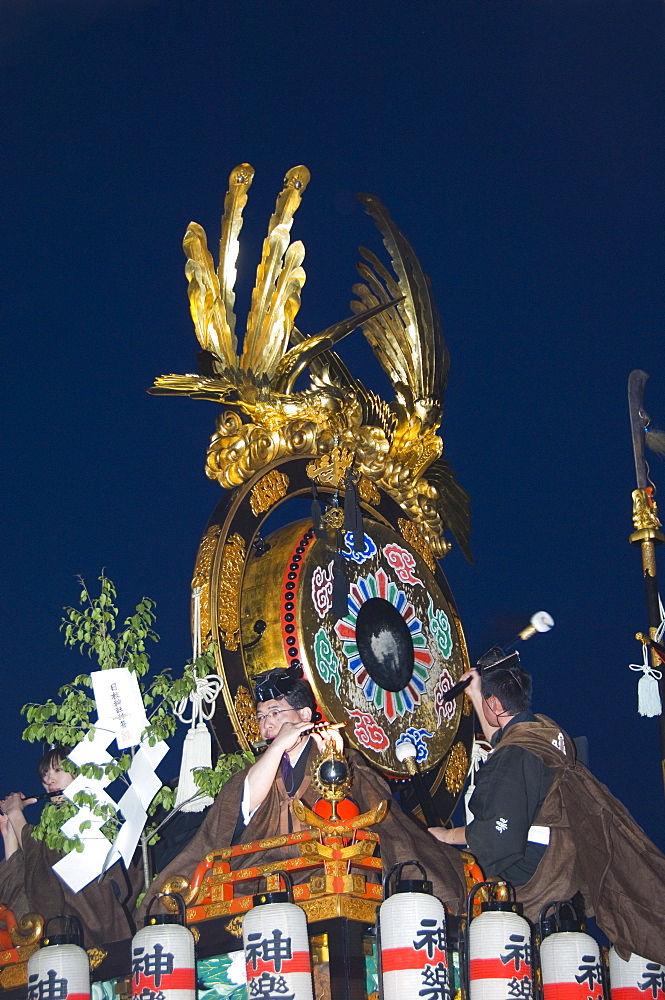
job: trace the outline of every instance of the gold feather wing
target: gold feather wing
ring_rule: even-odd
[[[237,351],[237,343],[235,335],[235,283],[237,275],[236,264],[239,251],[239,237],[243,222],[242,214],[247,202],[247,194],[254,178],[254,169],[250,164],[244,163],[233,169],[229,177],[229,187],[225,198],[222,221],[219,258],[218,277],[221,299],[223,303],[227,322],[232,338],[234,356]]]
[[[359,264],[359,271],[366,283],[354,286],[354,291],[362,301],[351,304],[356,311],[397,295],[405,296],[399,307],[364,325],[364,332],[386,374],[394,381],[408,386],[413,400],[427,399],[441,403],[449,368],[449,355],[443,338],[439,316],[432,299],[429,283],[411,246],[380,201],[372,195],[360,194],[358,198],[372,217],[381,234],[397,277],[397,282],[370,251],[360,250],[366,261]]]
[[[183,243],[184,250],[188,257],[185,272],[188,282],[188,293],[191,313],[197,337],[201,346],[221,360],[224,365],[235,365],[235,339],[230,330],[220,292],[219,281],[214,266],[213,260],[207,246],[206,233],[199,224],[191,222],[187,230]]]
[[[439,457],[428,469],[424,477],[428,484],[435,487],[437,496],[434,502],[441,518],[451,531],[468,562],[473,564],[473,558],[470,547],[471,518],[470,505],[470,497],[456,479],[453,471],[445,459]]]
[[[331,348],[368,320],[398,304],[399,298],[380,303],[373,308],[354,315],[329,327],[312,337],[305,337],[298,330],[295,338],[293,322],[289,331],[289,338],[295,345],[286,352],[275,368],[271,379],[273,386],[286,394],[292,391],[299,374],[308,366],[314,371],[312,364],[319,355],[328,353]]]
[[[219,369],[237,366],[237,339],[235,333],[235,294],[236,264],[239,245],[238,238],[242,225],[242,213],[247,201],[247,193],[255,173],[249,164],[242,164],[231,172],[223,211],[219,269],[215,271],[213,260],[207,246],[206,233],[199,224],[191,222],[186,232],[183,245],[187,258],[185,272],[189,283],[188,290],[190,309],[198,339],[203,349],[211,353],[219,363]]]
[[[277,200],[275,211],[271,217],[256,278],[240,364],[244,371],[263,372],[270,377],[287,349],[290,334],[300,303],[300,291],[305,281],[305,273],[301,265],[304,258],[304,248],[300,241],[288,246],[294,216],[310,178],[309,170],[302,165],[287,171],[283,188]]]

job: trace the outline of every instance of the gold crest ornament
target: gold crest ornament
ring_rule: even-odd
[[[410,244],[375,196],[358,196],[379,231],[390,263],[361,247],[349,317],[311,336],[295,326],[305,279],[303,243],[291,239],[294,217],[311,177],[303,165],[289,169],[269,222],[243,335],[240,339],[235,309],[236,266],[243,213],[255,171],[246,163],[232,170],[222,218],[219,262],[214,264],[203,228],[191,222],[184,239],[190,309],[200,347],[198,373],[160,375],[149,392],[204,399],[220,405],[206,460],[206,474],[225,490],[205,529],[195,573],[203,642],[212,644],[217,668],[225,681],[212,724],[222,749],[249,749],[256,732],[251,699],[254,676],[278,666],[301,671],[330,723],[344,723],[347,742],[390,780],[398,781],[408,809],[407,772],[395,750],[402,738],[417,742],[419,769],[429,783],[442,818],[454,809],[458,780],[443,780],[451,746],[471,749],[473,719],[462,711],[463,697],[448,703],[444,696],[470,665],[465,640],[453,597],[438,562],[456,541],[469,560],[470,502],[444,458],[440,426],[450,360],[428,281]],[[336,345],[350,334],[364,336],[394,391],[386,400],[351,372],[336,352]]]
[[[419,528],[437,558],[447,552],[443,531],[448,526],[469,558],[469,499],[442,456],[443,442],[438,433],[450,360],[427,280],[412,249],[379,200],[369,195],[358,196],[380,231],[394,267],[393,275],[373,253],[363,248],[358,268],[362,281],[354,286],[353,316],[308,338],[294,326],[305,280],[303,243],[289,241],[294,216],[311,176],[303,165],[288,171],[270,223],[258,269],[241,354],[237,346],[234,286],[242,215],[255,171],[246,163],[231,171],[222,220],[219,265],[215,268],[203,227],[191,222],[184,239],[190,308],[202,354],[200,373],[157,377],[151,393],[184,395],[232,405],[245,419],[232,410],[221,414],[208,453],[206,474],[228,488],[239,485],[276,461],[298,455],[323,455],[337,444],[355,455],[355,470],[390,494]],[[332,348],[360,326],[395,390],[397,398],[388,404],[354,378]],[[312,380],[308,390],[294,392],[296,379],[308,367]]]

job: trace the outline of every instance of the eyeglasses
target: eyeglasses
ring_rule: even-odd
[[[259,724],[268,720],[275,722],[280,714],[295,711],[292,707],[288,709],[278,710],[272,710],[264,714],[257,714],[257,719]]]

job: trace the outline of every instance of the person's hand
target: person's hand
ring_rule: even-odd
[[[466,692],[474,704],[478,701],[482,701],[481,678],[480,672],[476,669],[470,669],[463,674],[460,678],[460,682],[468,679],[470,682],[466,690]]]
[[[8,860],[12,855],[18,851],[20,847],[19,838],[22,827],[15,815],[13,823],[9,816],[4,814],[0,814],[0,835],[3,840],[5,860]],[[14,827],[15,823],[19,828],[18,834]],[[25,825],[22,815],[21,816],[21,823]]]
[[[342,736],[337,729],[324,729],[319,732],[313,733],[311,735],[317,746],[319,752],[322,752],[328,743],[332,743],[337,751],[341,753],[344,747]]]
[[[285,722],[281,727],[279,731],[272,741],[271,746],[278,748],[281,753],[288,752],[295,749],[303,738],[306,736],[313,725],[312,721],[304,722]]]
[[[439,841],[445,843],[452,843],[451,834],[452,834],[452,830],[442,827],[428,827],[428,832]]]
[[[466,843],[466,831],[465,827],[455,827],[451,828],[439,827],[429,827],[428,832],[436,839],[443,843],[459,846],[464,846]]]
[[[21,793],[16,792],[9,795],[0,801],[0,808],[5,815],[9,816],[18,814],[22,814],[25,806],[35,803],[38,799],[34,798],[27,798]]]

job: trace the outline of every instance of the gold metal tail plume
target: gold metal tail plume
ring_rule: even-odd
[[[233,341],[234,358],[237,350],[235,334],[236,317],[234,312],[235,298],[235,283],[237,276],[236,264],[239,251],[239,236],[243,222],[242,214],[247,202],[247,193],[254,177],[254,169],[248,164],[243,164],[233,170],[229,178],[229,188],[225,200],[222,221],[222,230],[220,242],[218,275],[221,297],[224,304],[226,318]]]
[[[227,367],[237,367],[237,339],[235,335],[234,289],[237,272],[235,267],[239,249],[238,237],[242,226],[242,213],[247,201],[247,193],[255,173],[249,164],[243,164],[233,170],[229,179],[229,189],[225,201],[220,244],[220,264],[216,273],[211,255],[208,249],[205,231],[195,222],[189,224],[183,243],[188,258],[185,272],[189,282],[190,309],[198,339],[203,349],[215,356]]]
[[[287,350],[293,324],[300,307],[300,292],[305,282],[305,272],[301,265],[306,254],[302,242],[288,243],[294,214],[300,205],[303,193],[310,179],[309,171],[303,165],[290,169],[285,178],[283,189],[278,197],[275,210],[269,222],[268,235],[264,242],[262,258],[258,267],[241,364],[244,370],[262,371],[270,377]]]
[[[191,315],[202,351],[199,374],[159,376],[150,392],[209,399],[231,407],[221,414],[207,454],[206,474],[228,489],[241,484],[268,464],[300,456],[323,460],[336,446],[352,453],[354,471],[395,498],[437,558],[451,548],[442,533],[448,526],[469,559],[469,499],[442,456],[443,442],[438,433],[449,366],[448,354],[428,281],[411,246],[378,199],[368,195],[358,196],[381,233],[392,263],[393,273],[372,253],[364,248],[358,268],[362,281],[354,287],[353,315],[313,336],[306,336],[294,327],[305,277],[303,243],[289,241],[294,217],[311,176],[305,166],[289,169],[267,229],[240,356],[237,345],[234,289],[242,216],[255,171],[244,163],[231,172],[222,221],[219,265],[216,271],[203,228],[191,222],[184,240]],[[350,373],[332,348],[360,326],[379,363],[395,388],[396,398],[386,402]],[[310,387],[296,392],[297,380],[309,367]]]

